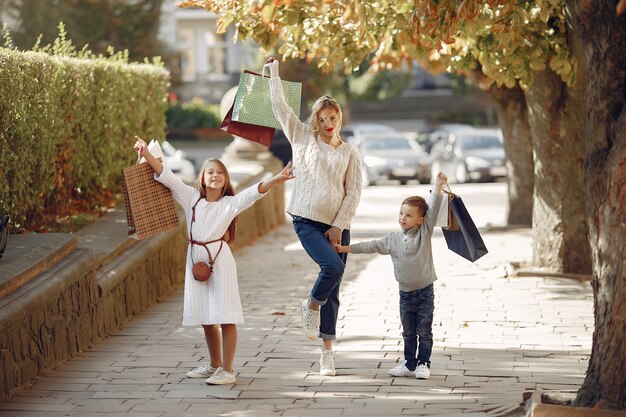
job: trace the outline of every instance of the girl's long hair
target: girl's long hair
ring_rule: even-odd
[[[341,108],[338,102],[334,99],[329,96],[322,96],[316,100],[312,107],[311,114],[308,120],[308,123],[313,131],[317,134],[319,130],[318,121],[319,113],[323,110],[328,108],[336,111],[338,115],[339,120],[335,130],[338,136],[340,130],[342,126],[343,118]]]
[[[222,190],[221,198],[224,196],[234,196],[236,193],[234,186],[232,185],[229,173],[226,167],[222,161],[218,159],[208,159],[203,164],[196,182],[196,188],[199,192],[202,198],[206,198],[206,185],[204,182],[204,172],[210,163],[215,163],[225,172],[225,184]],[[229,244],[234,241],[236,232],[236,224],[239,217],[235,217],[231,222],[225,234],[222,238]]]

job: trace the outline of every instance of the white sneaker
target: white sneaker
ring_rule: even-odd
[[[305,336],[311,340],[317,339],[319,333],[320,319],[320,315],[319,310],[313,310],[308,306],[309,302],[307,298],[301,302],[302,318],[302,328]]]
[[[186,373],[187,378],[207,378],[211,376],[218,368],[214,368],[210,365],[210,361],[205,363]]]
[[[393,368],[388,371],[389,375],[391,375],[397,377],[407,377],[409,376],[414,377],[415,375],[415,371],[411,371],[406,367],[405,363],[403,363]]]
[[[206,384],[215,385],[232,384],[236,383],[236,378],[234,372],[228,372],[223,369],[223,368],[219,367],[211,377],[205,380]]]
[[[430,371],[427,365],[425,364],[419,364],[416,368],[415,373],[415,377],[418,379],[422,379],[426,380],[429,379],[430,375]]]
[[[320,358],[320,376],[335,376],[336,374],[335,366],[334,361],[334,351],[330,350],[323,349]]]

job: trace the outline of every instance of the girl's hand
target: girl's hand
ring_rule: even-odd
[[[263,67],[264,68],[269,68],[271,78],[274,78],[279,76],[279,64],[278,60],[273,57],[269,57],[266,61]]]
[[[140,157],[143,157],[145,153],[147,150],[147,146],[146,142],[142,140],[139,136],[135,136],[136,141],[134,146],[133,147],[134,150],[138,153]]]
[[[290,161],[281,172],[278,173],[274,178],[277,184],[278,183],[283,183],[296,177],[293,174],[293,169],[291,161]]]
[[[269,191],[274,185],[285,182],[296,177],[292,173],[293,169],[291,166],[291,162],[289,162],[283,170],[267,181],[261,182],[258,187],[258,191],[263,194]]]

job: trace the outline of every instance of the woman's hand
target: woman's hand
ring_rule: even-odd
[[[147,150],[147,146],[146,142],[142,140],[139,136],[135,136],[136,141],[134,146],[133,147],[134,150],[138,153],[140,157],[143,157],[145,153]]]
[[[271,78],[279,77],[279,64],[278,60],[273,57],[269,57],[266,61],[263,67],[264,68],[269,68]]]
[[[338,228],[334,226],[331,227],[331,228],[327,230],[324,234],[328,239],[331,244],[331,245],[336,246],[334,245],[340,244],[342,231]]]

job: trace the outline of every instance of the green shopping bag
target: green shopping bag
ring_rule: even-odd
[[[270,78],[246,70],[241,75],[236,96],[234,102],[232,116],[231,120],[243,123],[282,129],[281,125],[274,115],[271,104],[270,93]],[[300,117],[301,94],[302,84],[298,82],[287,81],[281,80],[284,93],[287,103],[294,111],[297,117]]]

